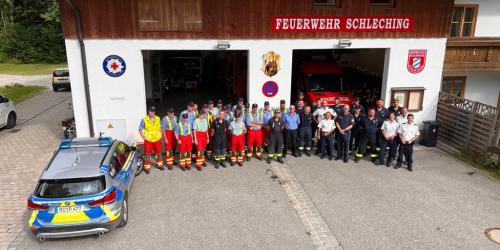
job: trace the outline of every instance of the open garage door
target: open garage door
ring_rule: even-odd
[[[186,105],[190,100],[200,105],[206,103],[210,100],[216,101],[220,98],[224,103],[235,102],[235,97],[247,97],[247,51],[206,51],[198,50],[194,51],[179,50],[175,51],[143,51],[145,74],[145,82],[147,105],[155,105],[159,110],[159,115],[164,115],[169,107],[173,107],[177,114],[186,108]]]
[[[350,104],[355,96],[361,98],[361,103],[368,108],[378,98],[380,98],[381,94],[383,80],[385,49],[342,49],[340,50],[294,50],[293,54],[292,87],[292,101],[296,101],[297,94],[302,91],[305,96],[305,100],[309,102],[313,102],[319,99],[328,101],[332,105],[334,97],[339,97],[341,103]]]

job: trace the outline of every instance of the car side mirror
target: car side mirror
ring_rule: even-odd
[[[137,149],[137,147],[135,146],[131,146],[130,148],[132,151],[136,151]]]

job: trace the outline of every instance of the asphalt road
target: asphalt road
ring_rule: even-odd
[[[153,169],[151,175],[142,174],[136,179],[130,199],[130,220],[125,228],[115,230],[99,238],[91,237],[40,242],[29,232],[17,249],[139,249],[314,249],[312,242],[292,207],[282,186],[270,178],[271,173],[267,171],[269,165],[256,161],[250,165],[217,170],[210,166],[201,172],[194,170],[183,172],[177,169],[163,172]]]
[[[51,85],[52,77],[49,73],[49,75],[42,75],[26,76],[16,75],[0,74],[0,87],[14,83],[16,83],[26,85],[43,86],[51,89]]]

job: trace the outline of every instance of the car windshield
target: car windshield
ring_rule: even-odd
[[[309,91],[314,92],[337,92],[342,91],[341,77],[340,75],[328,74],[310,74],[307,76],[308,88],[309,86]]]
[[[102,192],[104,189],[104,177],[94,177],[92,178],[77,178],[73,179],[51,180],[42,180],[40,181],[36,191],[35,196],[42,198],[65,198],[79,196],[83,196],[90,195]]]
[[[69,71],[67,70],[57,70],[53,72],[53,77],[68,77],[69,75]]]

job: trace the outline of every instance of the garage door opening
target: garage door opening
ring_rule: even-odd
[[[198,104],[200,108],[204,104],[211,100],[216,102],[219,98],[225,103],[234,102],[237,97],[247,97],[247,51],[203,51],[199,50],[193,51],[143,51],[146,95],[147,106],[154,105],[158,108],[158,115],[165,115],[167,109],[171,107],[175,109],[177,115],[186,108],[187,102],[192,101]]]
[[[381,97],[383,78],[385,55],[386,49],[343,49],[341,50],[294,50],[293,55],[292,72],[292,89],[296,91],[292,93],[292,101],[295,102],[299,92],[303,92],[306,101],[310,103],[319,99],[328,101],[331,106],[335,97],[339,97],[341,102],[345,104],[351,104],[354,97],[359,97],[363,106],[369,107],[376,99]]]

